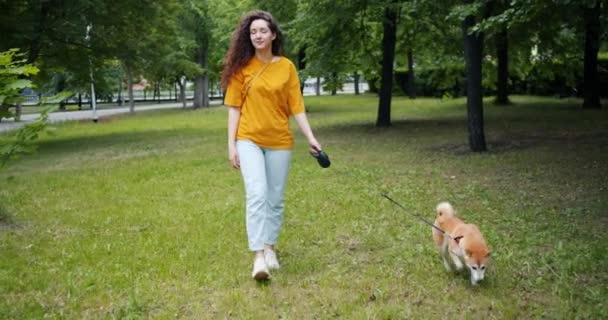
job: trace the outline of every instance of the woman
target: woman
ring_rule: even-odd
[[[246,191],[246,221],[249,249],[255,253],[252,277],[257,280],[264,280],[270,278],[270,270],[279,268],[275,247],[281,228],[284,209],[284,194],[293,144],[293,139],[289,126],[289,116],[293,116],[307,140],[312,154],[316,155],[321,150],[321,146],[314,136],[306,116],[298,75],[292,62],[283,55],[283,39],[281,31],[271,13],[260,11],[254,11],[245,15],[233,34],[231,45],[225,57],[222,78],[222,86],[226,93],[224,103],[228,108],[228,143],[229,159],[232,167],[241,171]]]

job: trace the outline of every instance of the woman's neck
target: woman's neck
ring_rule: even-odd
[[[270,62],[273,60],[274,56],[270,48],[266,48],[268,49],[260,50],[256,50],[256,52],[255,54],[258,59],[264,62]]]

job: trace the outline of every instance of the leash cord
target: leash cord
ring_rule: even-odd
[[[395,204],[413,216],[417,218],[421,221],[429,225],[433,228],[440,232],[444,235],[451,239],[452,239],[452,237],[448,235],[445,231],[431,223],[422,217],[416,214],[409,211],[402,205],[385,194],[383,192],[381,195]]]

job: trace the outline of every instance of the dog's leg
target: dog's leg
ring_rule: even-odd
[[[452,268],[450,264],[446,258],[446,257],[442,255],[442,258],[444,266],[446,270],[446,271],[451,272],[452,270]]]
[[[449,272],[453,271],[452,270],[452,268],[450,264],[448,259],[449,251],[448,252],[449,249],[447,244],[448,243],[444,241],[444,242],[440,248],[440,255],[442,259],[445,269]]]
[[[464,267],[464,265],[458,256],[450,252],[451,253],[449,253],[455,266],[458,271],[461,271]]]

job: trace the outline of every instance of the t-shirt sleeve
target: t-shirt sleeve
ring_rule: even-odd
[[[296,70],[294,65],[290,64],[289,78],[288,85],[288,105],[290,114],[294,115],[305,111],[304,102],[300,86],[300,81]]]
[[[229,83],[227,87],[226,94],[224,100],[224,105],[229,106],[240,108],[242,106],[243,100],[242,94],[243,90],[244,82],[244,78],[242,72],[236,72],[230,79]]]

